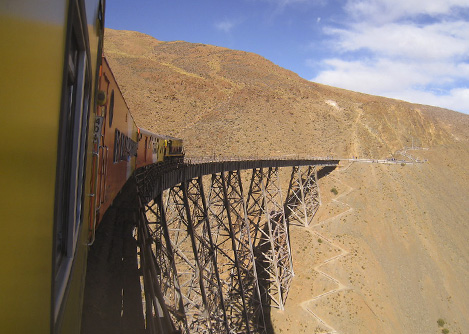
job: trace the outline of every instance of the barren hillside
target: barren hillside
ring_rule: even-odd
[[[424,164],[403,166],[366,164],[345,165],[320,181],[322,205],[315,219],[315,225],[307,229],[294,226],[291,231],[295,275],[285,311],[271,311],[274,333],[322,333],[335,331],[339,333],[442,333],[436,321],[441,317],[450,333],[469,333],[469,146],[469,116],[448,110],[353,92],[309,82],[257,55],[214,46],[181,42],[162,42],[141,33],[106,29],[105,53],[138,125],[158,133],[174,135],[185,139],[186,153],[191,156],[218,155],[265,155],[276,156],[294,154],[320,156],[385,158],[406,146],[429,147],[428,151],[408,152],[429,161]]]

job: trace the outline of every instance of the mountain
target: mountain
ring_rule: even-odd
[[[469,193],[469,116],[449,110],[354,92],[310,82],[258,55],[209,45],[187,43],[182,41],[163,42],[141,33],[106,29],[104,51],[134,118],[139,126],[155,132],[184,138],[187,156],[275,156],[298,155],[371,158],[402,157],[395,152],[412,146],[429,148],[406,152],[428,161],[422,164],[390,165],[363,163],[346,164],[319,181],[322,203],[312,227],[291,227],[291,240],[295,273],[285,311],[271,310],[273,332],[278,333],[440,333],[444,327],[452,333],[469,333]],[[436,323],[441,317],[446,323],[442,328]]]

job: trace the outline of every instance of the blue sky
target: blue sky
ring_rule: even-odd
[[[469,0],[133,0],[108,0],[106,4],[106,26],[110,28],[143,32],[163,41],[183,40],[188,42],[209,44],[257,53],[278,65],[293,71],[308,80],[361,92],[443,107],[469,114]]]

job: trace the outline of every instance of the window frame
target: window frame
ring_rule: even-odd
[[[85,202],[86,157],[87,147],[89,118],[91,113],[92,81],[87,27],[85,10],[81,0],[71,0],[69,4],[67,31],[64,56],[64,63],[58,146],[56,181],[55,212],[53,235],[52,311],[51,326],[55,327],[63,307],[73,266],[82,223],[84,222],[83,209]],[[76,58],[73,54],[76,48]]]

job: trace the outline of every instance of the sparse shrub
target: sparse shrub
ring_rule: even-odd
[[[405,163],[401,163],[401,166],[405,166]]]
[[[338,194],[338,190],[334,187],[330,190],[334,195],[337,195]]]
[[[445,325],[445,321],[441,318],[440,317],[437,321],[437,323],[439,327],[443,327]]]
[[[321,238],[319,238],[318,241],[318,243],[322,243],[323,242]]]
[[[442,330],[442,334],[448,334],[449,333],[449,329],[445,328],[443,329]]]

